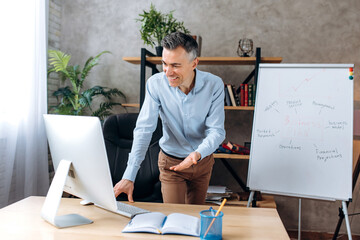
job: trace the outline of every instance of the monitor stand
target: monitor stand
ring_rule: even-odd
[[[56,216],[60,203],[62,197],[63,189],[65,185],[69,170],[72,162],[67,160],[61,160],[56,171],[55,175],[51,184],[44,203],[41,212],[41,217],[51,224],[59,228],[62,228],[75,226],[89,224],[93,222],[93,221],[77,214],[71,214],[60,216]]]

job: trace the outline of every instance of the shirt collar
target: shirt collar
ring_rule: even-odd
[[[200,75],[203,75],[200,73],[203,73],[196,68],[195,70],[196,72],[195,80],[194,93],[198,92],[203,86],[204,84],[204,78]]]

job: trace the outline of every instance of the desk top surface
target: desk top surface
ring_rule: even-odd
[[[43,220],[40,215],[41,208],[45,198],[43,197],[30,197],[8,206],[0,210],[0,235],[2,239],[111,239],[119,239],[119,237],[125,237],[125,239],[198,239],[198,238],[179,235],[163,235],[139,233],[123,233],[121,232],[130,219],[94,206],[81,206],[78,199],[63,198],[60,205],[58,215],[76,213],[95,221],[92,224],[62,229],[58,229]],[[276,209],[262,208],[249,208],[225,206],[222,210],[224,214],[223,221],[223,239],[289,239],[288,235],[280,218]],[[161,212],[167,215],[171,213],[176,212],[187,214],[199,217],[199,212],[209,207],[202,205],[186,205],[136,202],[134,205],[148,210]]]

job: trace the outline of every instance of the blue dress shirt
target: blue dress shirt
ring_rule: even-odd
[[[154,75],[149,78],[146,84],[146,96],[141,110],[139,114],[134,132],[134,139],[131,151],[129,157],[127,167],[123,175],[123,179],[134,181],[141,163],[144,159],[153,133],[156,128],[159,114],[162,121],[163,135],[159,142],[160,147],[168,154],[181,158],[185,158],[192,152],[196,151],[200,153],[203,158],[213,153],[225,138],[224,121],[224,85],[222,79],[210,73],[201,71],[196,69],[195,82],[195,86],[187,95],[177,87],[171,87],[164,72],[159,73]]]

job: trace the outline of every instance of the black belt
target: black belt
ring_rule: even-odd
[[[161,150],[166,156],[179,160],[183,160],[186,158],[180,158],[167,153],[162,149]]]

